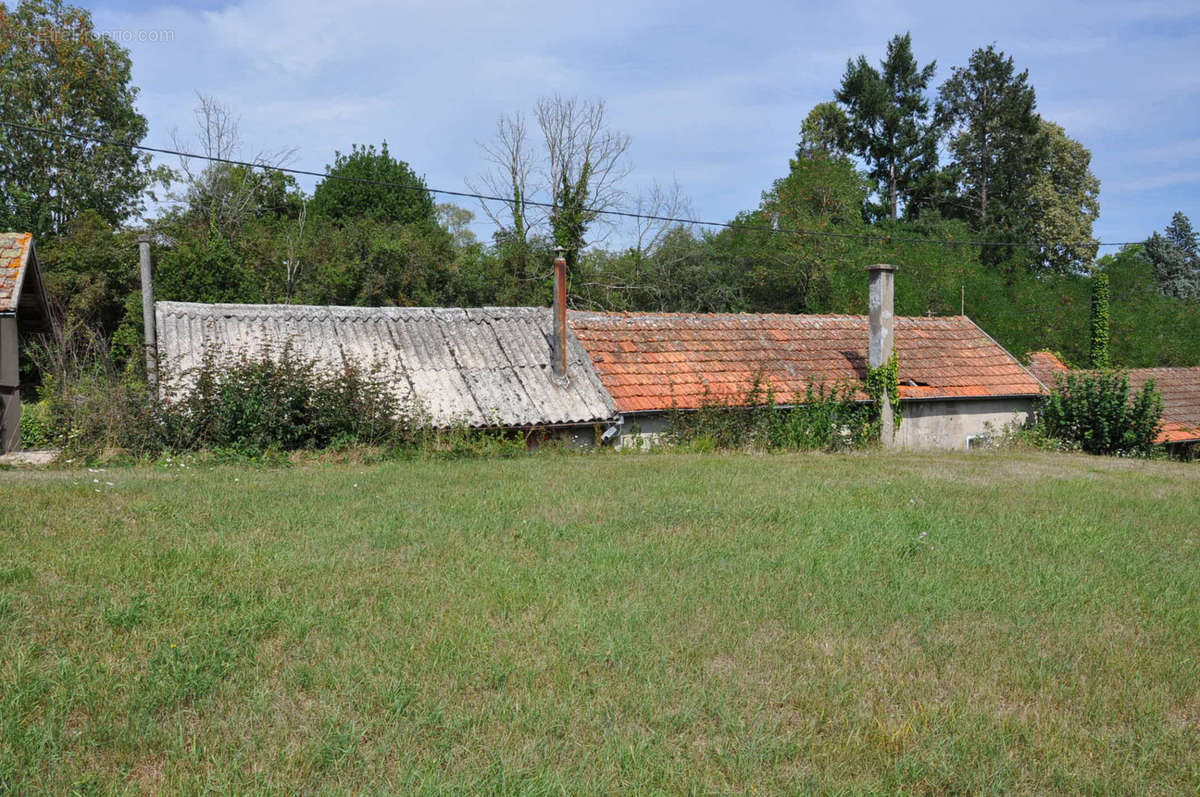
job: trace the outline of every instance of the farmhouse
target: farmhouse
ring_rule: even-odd
[[[24,336],[53,332],[53,323],[39,269],[32,233],[0,233],[0,455],[20,448],[20,417],[21,411],[20,386],[19,340]]]
[[[628,444],[663,431],[672,412],[694,410],[708,400],[737,404],[756,383],[771,390],[779,403],[791,402],[809,386],[847,384],[861,389],[869,358],[894,346],[898,355],[902,420],[894,439],[899,446],[962,449],[1009,424],[1024,422],[1044,387],[968,317],[892,319],[890,266],[871,271],[884,289],[874,316],[725,315],[569,312],[566,308],[565,264],[556,263],[555,307],[415,308],[155,303],[156,350],[169,390],[186,387],[188,373],[205,359],[289,352],[330,370],[353,363],[382,370],[400,398],[414,402],[430,425],[534,430],[587,446],[601,440]]]
[[[1126,370],[1131,392],[1138,392],[1151,379],[1161,395],[1163,404],[1162,429],[1155,441],[1173,448],[1193,447],[1200,444],[1200,367],[1133,368]],[[1053,388],[1060,377],[1073,372],[1054,354],[1046,350],[1029,354],[1029,369],[1047,388]]]
[[[867,375],[869,320],[866,316],[833,315],[679,314],[625,314],[573,313],[570,325],[587,351],[624,420],[623,433],[655,434],[665,429],[671,409],[695,409],[707,402],[738,403],[757,382],[781,403],[804,396],[806,387],[839,383],[861,386]],[[901,421],[895,432],[897,445],[908,448],[966,449],[1014,422],[1022,425],[1044,389],[1017,360],[966,317],[895,318],[895,347],[898,368]]]

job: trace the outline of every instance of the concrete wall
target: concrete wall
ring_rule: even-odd
[[[626,415],[617,437],[615,444],[617,448],[625,449],[630,448],[635,449],[648,447],[660,442],[662,436],[668,429],[670,416],[666,413],[656,413],[652,414]]]
[[[915,449],[968,450],[970,438],[990,434],[995,436],[1011,425],[1023,426],[1027,422],[1035,401],[1032,397],[1012,399],[983,399],[901,402],[902,419],[896,431],[897,447]]]
[[[896,443],[899,448],[920,449],[968,450],[970,438],[1001,434],[1005,428],[1013,425],[1024,426],[1035,403],[1033,398],[983,399],[907,402],[901,401],[902,419],[896,431]],[[619,448],[647,447],[658,442],[669,425],[669,413],[625,415],[616,443]]]
[[[17,322],[15,317],[0,317],[0,454],[20,448],[20,415],[19,376]]]

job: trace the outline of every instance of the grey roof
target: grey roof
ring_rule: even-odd
[[[220,357],[275,353],[289,344],[293,353],[333,370],[351,362],[384,369],[401,398],[416,400],[434,426],[534,426],[595,422],[616,418],[615,407],[578,340],[569,332],[567,385],[556,384],[550,365],[551,310],[543,308],[423,308],[213,304],[156,302],[156,317],[159,355],[170,373],[185,375],[208,353]]]

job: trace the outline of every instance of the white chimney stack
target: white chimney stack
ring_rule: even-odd
[[[866,267],[869,273],[869,336],[868,363],[871,368],[878,368],[889,362],[894,350],[894,273],[897,267],[887,264],[877,264]],[[881,426],[881,442],[886,449],[894,446],[894,433],[893,410],[886,390],[880,400]]]

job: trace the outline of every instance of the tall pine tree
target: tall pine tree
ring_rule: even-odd
[[[886,56],[877,70],[862,56],[848,62],[841,86],[835,93],[836,99],[846,108],[848,148],[863,160],[875,184],[879,201],[877,216],[898,219],[902,205],[911,216],[913,197],[926,194],[926,185],[937,172],[939,129],[932,119],[930,103],[926,93],[936,68],[936,61],[920,67],[913,54],[911,34],[896,35],[888,44]]]
[[[1166,295],[1184,299],[1194,298],[1200,294],[1200,245],[1188,217],[1181,212],[1176,212],[1163,234],[1156,232],[1146,241],[1144,252],[1154,267],[1161,291]]]
[[[952,170],[958,175],[960,196],[949,214],[966,219],[978,233],[1002,240],[1018,240],[1029,235],[1027,211],[1033,176],[1039,162],[1039,118],[1035,111],[1036,97],[1026,71],[1016,72],[1012,58],[990,46],[972,52],[967,66],[954,68],[951,76],[939,89],[937,115],[949,128],[949,148],[953,159]],[[993,247],[1002,254],[1005,247]]]

